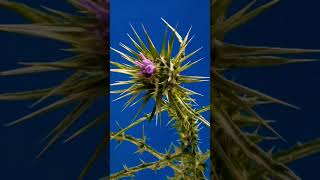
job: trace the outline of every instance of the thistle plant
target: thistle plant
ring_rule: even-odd
[[[138,119],[129,124],[126,128],[122,128],[117,132],[111,132],[111,140],[115,140],[119,142],[127,141],[137,146],[138,152],[151,154],[159,160],[153,162],[146,162],[142,161],[139,165],[132,167],[125,167],[122,171],[111,174],[109,179],[117,179],[130,176],[134,176],[137,172],[147,169],[158,170],[169,166],[174,172],[174,176],[168,179],[205,179],[206,162],[210,155],[208,150],[204,151],[199,148],[199,126],[202,124],[210,128],[209,122],[200,113],[210,110],[207,105],[197,110],[195,100],[192,96],[200,94],[183,86],[188,83],[197,83],[206,81],[206,77],[185,75],[184,71],[191,67],[200,60],[193,61],[189,60],[196,53],[201,49],[198,49],[190,53],[186,53],[186,49],[191,41],[190,34],[190,30],[183,38],[172,26],[162,19],[165,24],[172,32],[172,36],[167,40],[168,33],[165,30],[161,51],[157,50],[144,26],[142,28],[145,35],[146,44],[132,26],[135,39],[129,36],[135,50],[121,43],[120,44],[126,51],[127,53],[111,48],[116,52],[122,56],[128,63],[120,63],[115,61],[111,61],[112,67],[111,72],[124,74],[129,76],[129,79],[116,82],[110,86],[127,86],[110,92],[120,94],[116,100],[128,97],[129,99],[124,105],[125,108],[139,104],[141,105],[133,119]],[[166,111],[170,119],[169,124],[176,129],[179,136],[179,144],[173,144],[166,148],[167,152],[160,152],[148,144],[147,139],[143,132],[143,137],[138,138],[128,134],[127,131],[147,121],[158,123],[161,121],[161,115]],[[142,110],[149,101],[154,102],[153,108],[151,112],[139,117]],[[179,45],[177,54],[173,54],[175,38],[178,40]]]
[[[211,91],[212,117],[211,121],[212,125],[211,134],[211,178],[217,180],[234,179],[299,179],[299,177],[287,167],[288,163],[320,151],[320,140],[316,140],[295,146],[288,150],[265,150],[261,148],[260,144],[274,138],[267,137],[258,131],[249,131],[248,127],[256,129],[260,128],[264,128],[272,132],[279,139],[283,139],[270,125],[270,121],[265,120],[254,111],[255,107],[265,104],[280,104],[295,108],[297,107],[237,83],[226,78],[225,75],[226,71],[242,68],[256,68],[260,67],[293,63],[313,61],[306,59],[291,59],[289,55],[308,53],[319,53],[319,50],[292,49],[268,47],[253,47],[235,44],[231,44],[224,41],[229,32],[250,21],[276,4],[280,0],[272,0],[263,5],[254,8],[257,1],[253,0],[246,6],[230,16],[228,13],[229,8],[232,4],[232,0],[211,0],[211,42],[212,52],[211,56],[213,66],[211,70],[212,78]]]
[[[6,125],[9,126],[15,125],[29,120],[35,117],[70,106],[74,109],[47,135],[48,142],[44,149],[39,153],[38,158],[66,132],[98,99],[106,97],[109,92],[107,82],[109,75],[108,71],[109,65],[109,0],[68,0],[66,1],[79,11],[72,14],[48,8],[41,10],[35,9],[23,4],[4,0],[0,0],[0,7],[14,11],[27,19],[31,23],[25,24],[10,24],[0,25],[0,31],[4,31],[40,37],[64,42],[70,45],[70,48],[65,50],[75,54],[71,57],[53,62],[40,62],[20,63],[25,66],[17,69],[0,72],[0,76],[23,76],[27,74],[45,73],[54,71],[58,73],[66,71],[73,73],[70,76],[63,80],[59,85],[43,89],[37,89],[30,91],[9,93],[0,95],[0,100],[7,101],[13,101],[34,100],[36,105],[49,98],[54,97],[60,98],[57,101],[17,120]],[[108,136],[106,125],[106,120],[108,116],[108,111],[103,111],[98,117],[94,117],[90,123],[77,131],[69,138],[66,141],[73,139],[88,130],[98,126],[104,127],[106,131],[103,135],[101,142],[81,173],[79,180],[84,177],[95,161],[107,146]]]

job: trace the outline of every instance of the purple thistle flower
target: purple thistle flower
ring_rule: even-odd
[[[140,67],[141,70],[140,71],[141,75],[146,76],[144,77],[149,78],[153,76],[156,72],[156,68],[154,64],[153,64],[151,60],[147,59],[141,52],[140,57],[142,58],[142,62],[141,60],[137,60],[136,63],[136,65]]]
[[[80,6],[81,6],[91,13],[95,14],[97,18],[103,21],[107,21],[110,15],[109,6],[109,0],[102,1],[96,2],[91,1],[93,0],[80,0],[79,2]]]
[[[88,12],[92,15],[97,19],[97,23],[96,26],[92,27],[93,28],[89,31],[92,32],[96,35],[97,39],[97,43],[98,47],[102,47],[101,51],[104,51],[108,47],[107,42],[108,44],[110,37],[109,39],[110,19],[109,21],[110,15],[110,9],[109,11],[110,5],[110,0],[80,0],[77,2],[79,6]]]

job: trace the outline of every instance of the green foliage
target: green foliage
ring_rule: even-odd
[[[138,116],[148,101],[154,101],[154,108],[150,113],[133,122],[125,128],[121,128],[118,132],[111,132],[111,140],[116,140],[119,142],[127,141],[137,146],[139,153],[147,152],[154,156],[159,161],[151,162],[144,162],[134,167],[129,168],[125,166],[122,171],[115,173],[110,176],[111,179],[118,179],[123,177],[132,176],[137,172],[147,169],[158,170],[169,166],[174,172],[174,177],[168,179],[206,179],[204,173],[206,169],[205,163],[209,157],[209,149],[203,154],[198,145],[199,137],[199,128],[200,124],[204,124],[210,128],[209,122],[200,113],[210,110],[208,106],[201,109],[194,109],[196,103],[192,96],[199,94],[182,86],[187,83],[198,83],[206,80],[206,77],[184,75],[182,73],[200,60],[185,62],[201,49],[194,51],[186,55],[186,49],[192,39],[193,38],[189,38],[190,30],[184,38],[172,26],[162,19],[167,26],[172,32],[171,38],[167,40],[168,34],[165,30],[161,52],[156,49],[144,26],[142,25],[147,43],[146,45],[133,27],[132,28],[137,40],[134,40],[129,34],[129,37],[136,51],[121,43],[120,44],[129,54],[111,48],[129,62],[122,64],[114,61],[110,62],[117,68],[111,70],[111,72],[120,73],[130,76],[130,80],[120,81],[111,85],[116,86],[124,85],[129,86],[123,89],[119,89],[111,92],[121,94],[116,100],[126,97],[130,97],[124,107],[132,106],[141,102],[142,106],[138,109],[134,120]],[[157,121],[162,112],[168,112],[171,125],[177,130],[179,137],[179,146],[172,144],[165,153],[159,152],[147,144],[147,138],[144,134],[140,139],[127,135],[126,131],[146,121]],[[141,59],[141,53],[154,64],[156,68],[156,73],[151,77],[146,77],[141,74],[141,68],[137,64]],[[176,55],[172,54],[174,47],[174,42],[176,38],[179,43],[179,50]]]
[[[320,151],[320,142],[317,140],[304,144],[298,145],[289,150],[274,152],[271,150],[267,152],[259,147],[259,143],[274,139],[260,134],[256,131],[252,132],[245,131],[243,127],[262,127],[267,129],[274,133],[276,137],[282,138],[270,125],[269,121],[265,120],[256,113],[253,108],[259,105],[268,104],[280,104],[291,107],[296,108],[296,107],[227,79],[223,74],[230,69],[259,67],[301,62],[308,62],[314,60],[304,59],[293,59],[284,57],[283,55],[311,53],[319,53],[319,50],[292,49],[265,47],[252,47],[226,43],[224,39],[228,32],[235,29],[261,14],[276,4],[280,0],[273,0],[265,4],[255,8],[253,7],[257,1],[254,0],[245,7],[232,15],[228,16],[228,10],[233,1],[229,0],[211,0],[211,40],[212,52],[211,56],[213,65],[212,71],[211,98],[212,111],[211,118],[212,127],[211,132],[211,177],[216,180],[233,179],[268,179],[300,179],[285,165],[293,161],[318,152]]]

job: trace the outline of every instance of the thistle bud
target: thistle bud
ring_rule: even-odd
[[[156,67],[151,60],[147,59],[141,52],[140,56],[142,60],[137,60],[136,63],[137,66],[140,67],[140,71],[141,75],[145,76],[143,77],[149,78],[153,76],[156,72]]]

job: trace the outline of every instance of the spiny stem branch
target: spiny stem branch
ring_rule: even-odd
[[[149,163],[143,163],[137,166],[129,168],[124,167],[124,170],[121,171],[110,176],[110,179],[118,179],[123,177],[132,176],[136,173],[143,170],[147,169],[158,170],[166,167],[170,163],[174,163],[172,162],[180,158],[183,154],[182,153],[180,154],[174,155],[170,157],[153,162]]]

